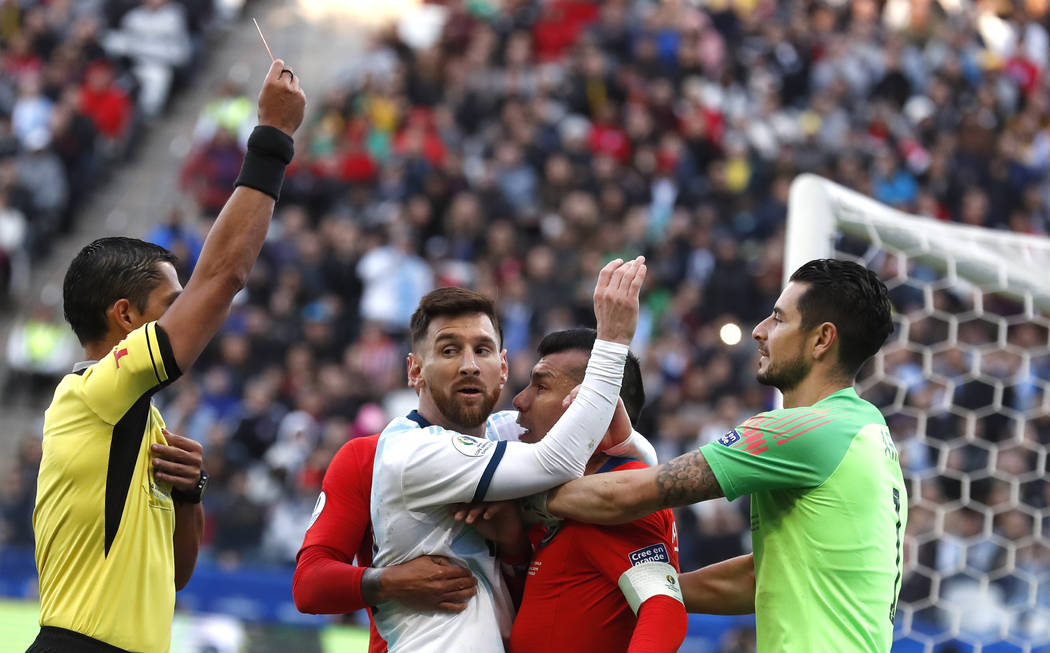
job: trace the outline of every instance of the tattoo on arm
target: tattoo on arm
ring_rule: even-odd
[[[661,466],[657,474],[656,483],[662,508],[683,506],[709,499],[724,496],[723,492],[708,463],[701,452],[697,450],[682,455]]]

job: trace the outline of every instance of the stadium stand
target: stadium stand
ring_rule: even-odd
[[[312,116],[304,127],[267,244],[226,327],[187,376],[158,397],[171,430],[204,442],[209,474],[207,555],[225,564],[292,566],[327,464],[346,439],[377,432],[404,404],[405,327],[418,298],[435,285],[459,283],[498,298],[512,373],[503,404],[526,384],[536,342],[545,332],[591,322],[590,291],[598,267],[611,257],[646,254],[651,268],[635,350],[642,360],[649,403],[639,430],[651,436],[662,461],[717,438],[751,414],[772,407],[773,395],[755,382],[749,330],[780,292],[789,183],[800,172],[814,172],[903,210],[953,222],[1041,235],[1050,231],[1049,15],[1046,2],[690,2],[519,0],[495,10],[488,2],[452,2],[433,8],[441,20],[433,35],[407,24],[377,34],[337,86],[312,91]],[[11,151],[0,167],[0,271],[27,241],[35,250],[68,219],[69,198],[84,192],[100,153],[97,145],[63,148],[38,136],[67,107],[66,130],[72,135],[75,94],[47,92],[67,40],[56,46],[54,32],[87,33],[37,6],[12,30],[7,3],[0,15],[5,46],[0,145]],[[200,206],[201,217],[172,212],[148,237],[180,255],[185,283],[211,217],[227,198],[241,155],[245,99],[232,87],[206,109],[180,181]],[[749,551],[747,502],[721,500],[678,511],[683,570]],[[24,546],[33,489],[34,442],[24,443],[18,473],[5,476],[0,543]],[[921,563],[949,576],[967,549],[990,571],[994,566],[965,512],[949,538],[922,543]],[[139,86],[118,60],[90,68],[80,93],[82,107],[130,106]],[[1048,535],[1045,524],[1006,517],[997,536]],[[908,572],[901,601],[923,602],[930,593],[929,577]],[[1022,501],[1036,512],[1050,507],[1050,485],[1041,479],[1031,482]],[[1048,578],[1050,560],[1044,547],[1025,564],[1035,578]],[[746,342],[729,347],[718,334],[725,323],[740,324]],[[124,128],[94,119],[90,130],[120,142]],[[1050,421],[1030,421],[1038,447],[1050,443]],[[22,175],[62,176],[61,183],[25,186]],[[1041,584],[1036,604],[1050,610],[1050,584]],[[929,526],[917,515],[908,534]],[[1045,364],[1032,373],[1050,381]]]

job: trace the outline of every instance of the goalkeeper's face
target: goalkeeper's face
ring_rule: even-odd
[[[487,315],[471,314],[462,316],[434,318],[428,329],[427,337],[409,359],[409,382],[420,393],[420,406],[432,405],[446,421],[444,426],[463,432],[482,426],[498,400],[508,375],[506,352],[500,350],[496,331]]]
[[[771,314],[755,327],[752,334],[757,343],[760,356],[756,378],[760,383],[775,387],[782,392],[791,392],[810,372],[813,361],[805,357],[807,334],[803,331],[801,315],[798,309],[798,299],[806,288],[795,282],[790,282],[774,305]]]

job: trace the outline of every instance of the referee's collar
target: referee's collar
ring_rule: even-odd
[[[81,361],[74,364],[72,370],[72,374],[80,374],[87,369],[98,362],[98,360],[84,360],[86,361]]]

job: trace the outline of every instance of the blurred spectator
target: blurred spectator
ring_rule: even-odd
[[[188,63],[192,54],[190,36],[185,8],[180,4],[166,0],[143,0],[141,4],[127,12],[121,19],[119,29],[111,31],[107,36],[106,49],[111,54],[129,57],[133,63],[133,72],[141,88],[138,99],[139,105],[146,116],[156,116],[167,103],[177,70]]]
[[[41,393],[52,389],[61,377],[68,373],[78,354],[78,344],[70,329],[56,310],[44,304],[37,304],[26,319],[16,322],[7,341],[6,361],[9,371],[5,395],[11,397],[18,392]]]
[[[208,102],[202,110],[194,130],[193,139],[196,144],[209,142],[219,130],[223,130],[236,136],[237,143],[244,149],[251,131],[257,122],[255,103],[245,95],[242,86],[231,78],[222,83],[218,97]]]
[[[209,140],[198,146],[185,163],[181,175],[181,186],[196,199],[198,205],[205,214],[213,217],[217,215],[231,194],[244,154],[235,134],[224,128],[215,131]]]
[[[112,153],[119,149],[123,141],[128,135],[132,117],[131,100],[123,88],[116,84],[111,64],[103,60],[91,62],[87,68],[79,99],[81,111],[90,118],[101,135],[108,151]]]

